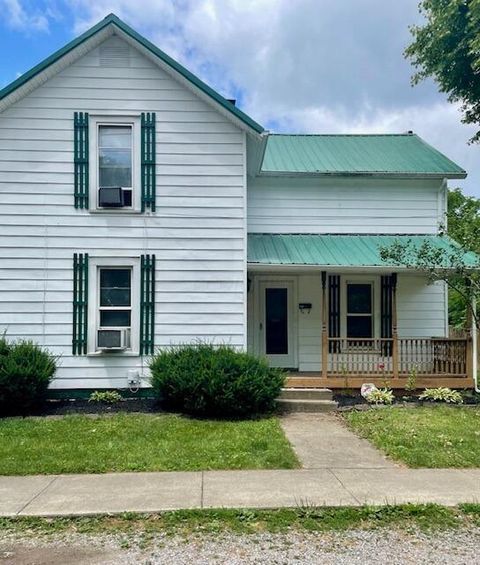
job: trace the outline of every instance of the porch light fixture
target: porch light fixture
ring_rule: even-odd
[[[312,308],[312,304],[310,303],[299,303],[299,309],[302,314],[304,314],[304,313],[308,314],[310,313]]]

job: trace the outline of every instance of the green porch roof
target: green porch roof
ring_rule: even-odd
[[[252,265],[295,265],[337,267],[393,267],[397,265],[382,260],[380,253],[380,248],[390,246],[396,242],[410,242],[415,248],[419,247],[426,241],[436,248],[448,251],[459,244],[447,236],[433,235],[330,235],[308,234],[248,234],[248,263]],[[463,259],[467,267],[480,268],[480,257],[474,253],[466,253]]]
[[[466,171],[414,134],[358,135],[303,135],[275,134],[269,135],[261,171],[265,174],[308,174],[353,175],[372,175],[376,174],[412,176],[436,176],[448,178],[465,178]]]

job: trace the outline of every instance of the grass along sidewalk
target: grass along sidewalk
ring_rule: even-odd
[[[176,415],[117,414],[106,416],[91,417],[75,415],[58,418],[12,418],[0,419],[0,475],[56,474],[65,473],[96,473],[138,471],[182,471],[224,469],[290,469],[298,467],[299,463],[276,417],[238,421],[198,420]]]
[[[408,530],[434,531],[464,527],[480,527],[480,504],[466,504],[455,507],[445,507],[433,504],[407,504],[375,507],[371,506],[335,508],[311,506],[268,510],[238,509],[190,510],[172,511],[154,514],[143,514],[127,513],[116,516],[65,518],[34,518],[30,517],[0,518],[0,533],[20,535],[35,538],[76,533],[90,535],[117,534],[147,537],[159,533],[189,537],[193,534],[202,534],[231,532],[241,534],[250,534],[262,532],[281,533],[292,531],[343,531],[351,529],[396,528]]]
[[[416,408],[385,408],[363,412],[349,412],[344,415],[346,422],[359,435],[369,440],[389,456],[412,467],[441,468],[465,468],[480,467],[480,407],[475,408],[436,406]]]

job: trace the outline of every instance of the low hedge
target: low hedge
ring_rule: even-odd
[[[4,336],[0,340],[0,414],[4,414],[28,412],[31,408],[43,400],[49,385],[55,373],[57,366],[57,359],[48,351],[31,341],[21,340],[17,342],[8,342]]]
[[[244,417],[271,411],[275,406],[275,400],[279,395],[284,382],[285,376],[282,370],[270,368],[265,360],[257,358],[247,353],[239,352],[228,346],[216,346],[209,344],[177,346],[159,352],[150,360],[151,382],[155,394],[166,408],[200,416],[227,417]]]

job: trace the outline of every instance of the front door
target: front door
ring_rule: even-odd
[[[281,282],[260,282],[260,321],[259,326],[260,348],[261,354],[267,358],[272,367],[294,368],[296,361],[293,333],[293,281]]]

